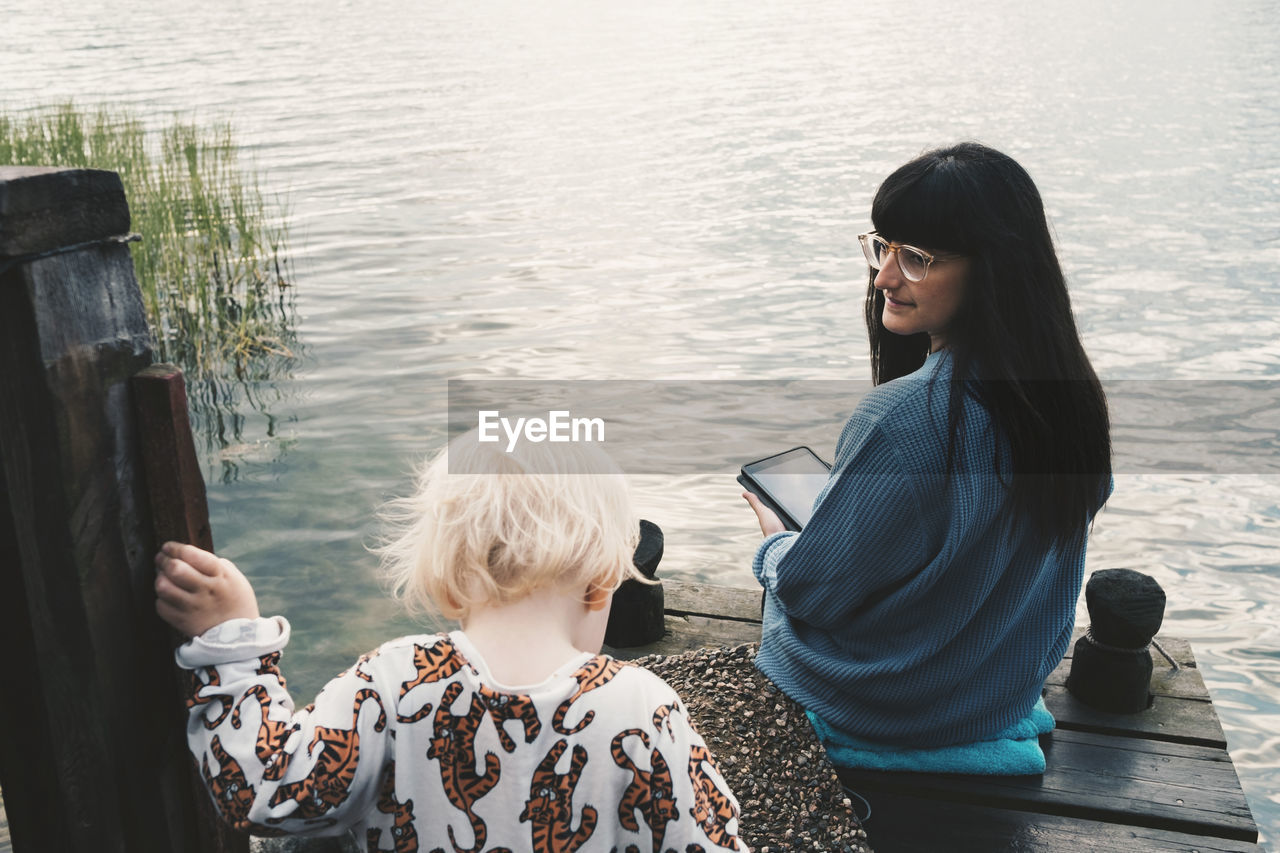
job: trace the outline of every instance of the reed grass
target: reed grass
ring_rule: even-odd
[[[130,247],[158,359],[178,364],[186,376],[193,430],[204,439],[208,461],[221,468],[219,480],[237,479],[236,448],[266,444],[282,454],[289,441],[278,434],[280,416],[272,411],[283,398],[277,380],[290,376],[299,350],[287,247],[287,211],[281,203],[268,208],[254,171],[242,167],[230,122],[202,125],[176,116],[165,128],[149,129],[130,109],[102,106],[85,109],[68,103],[0,113],[0,164],[35,165],[107,169],[120,173],[130,207],[133,230],[143,237]],[[254,413],[264,419],[259,428],[246,425]],[[260,429],[264,436],[255,441],[250,434]]]
[[[230,123],[199,125],[176,116],[167,127],[151,132],[131,110],[106,106],[83,109],[70,102],[11,115],[0,114],[0,163],[108,169],[120,173],[131,209],[133,230],[143,238],[131,248],[159,359],[180,364],[189,379],[265,377],[277,373],[280,360],[292,360],[296,341],[286,248],[288,230],[285,211],[269,212],[255,174],[242,168]]]

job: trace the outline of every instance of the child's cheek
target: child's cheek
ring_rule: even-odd
[[[612,599],[604,606],[595,610],[588,610],[584,604],[583,615],[574,631],[573,645],[580,650],[594,654],[600,651],[604,640]]]

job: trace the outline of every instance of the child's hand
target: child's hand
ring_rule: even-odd
[[[195,637],[231,618],[256,618],[260,615],[253,589],[249,581],[232,562],[197,547],[173,542],[166,542],[156,557],[157,573],[155,583],[157,613],[167,623],[187,636]]]

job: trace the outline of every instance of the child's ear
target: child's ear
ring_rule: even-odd
[[[597,582],[592,581],[587,588],[584,600],[589,611],[594,611],[602,609],[610,603],[612,595],[612,591],[601,585]]]

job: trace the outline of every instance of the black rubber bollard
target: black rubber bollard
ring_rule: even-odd
[[[655,524],[646,520],[640,520],[640,540],[633,558],[636,566],[644,576],[653,582],[647,583],[634,579],[627,579],[614,594],[605,636],[605,644],[615,648],[626,648],[644,645],[660,640],[665,633],[663,588],[660,580],[656,579],[656,570],[663,554],[664,539],[661,529]]]
[[[1077,641],[1066,687],[1080,700],[1097,709],[1117,713],[1135,713],[1150,707],[1150,681],[1153,670],[1150,643],[1162,624],[1166,597],[1160,585],[1150,576],[1128,569],[1109,569],[1093,573],[1086,586],[1086,602],[1091,621],[1088,633]]]

